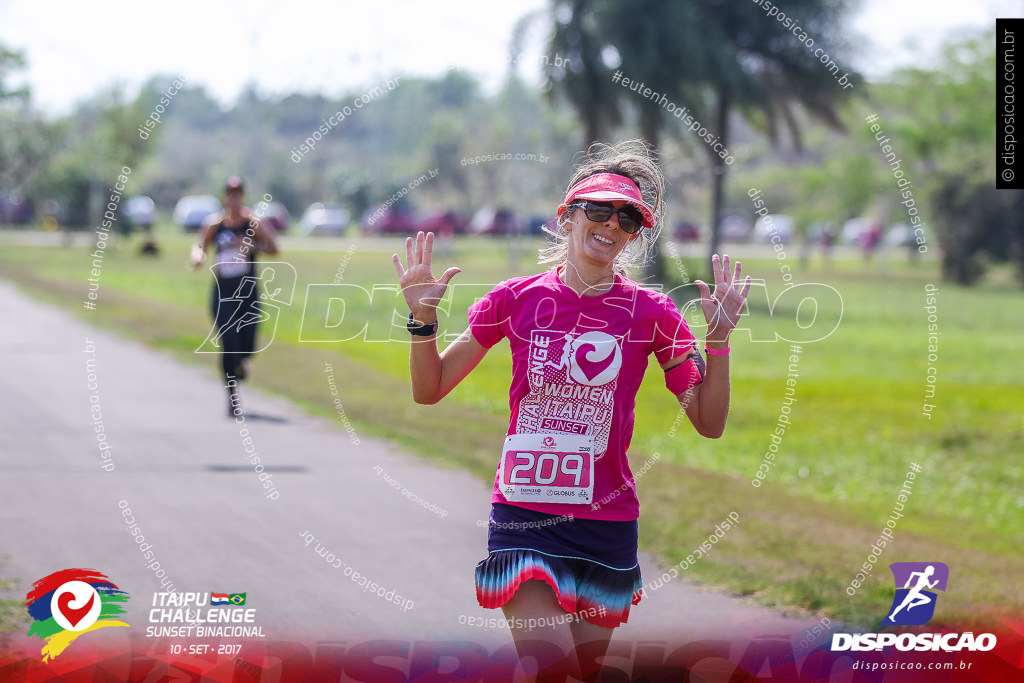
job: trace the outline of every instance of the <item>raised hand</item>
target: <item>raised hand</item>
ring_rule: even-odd
[[[738,260],[735,264],[735,270],[730,280],[726,280],[729,273],[729,258],[726,254],[720,259],[718,254],[713,254],[712,261],[715,283],[715,288],[713,294],[706,282],[699,280],[694,281],[701,293],[701,306],[708,328],[706,341],[723,342],[728,340],[729,335],[735,327],[745,306],[751,280],[749,274],[740,289],[741,264]]]
[[[415,320],[424,324],[429,324],[437,320],[436,307],[443,297],[451,279],[461,270],[457,267],[450,267],[444,271],[440,279],[435,280],[430,269],[434,236],[432,232],[425,233],[420,230],[414,239],[409,236],[406,241],[407,262],[408,268],[403,268],[399,254],[393,254],[393,262],[399,277],[399,284]]]

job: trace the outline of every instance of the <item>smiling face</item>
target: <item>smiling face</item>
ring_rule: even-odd
[[[630,241],[639,237],[639,233],[631,234],[625,232],[619,226],[617,213],[613,213],[606,221],[600,222],[590,221],[581,207],[575,207],[565,227],[569,234],[568,253],[568,260],[578,266],[586,265],[598,267],[602,269],[611,269],[615,258]],[[612,201],[616,209],[626,205],[625,201]]]

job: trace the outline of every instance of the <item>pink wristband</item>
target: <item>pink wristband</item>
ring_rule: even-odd
[[[704,350],[707,355],[712,356],[725,356],[729,355],[731,349],[731,345],[729,345],[723,350],[712,349],[705,346]]]

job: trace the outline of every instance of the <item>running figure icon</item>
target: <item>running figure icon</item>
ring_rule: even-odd
[[[929,579],[935,572],[935,567],[929,564],[924,571],[918,572],[912,572],[909,576],[903,588],[910,588],[903,601],[892,611],[888,617],[889,621],[895,623],[894,616],[905,607],[908,612],[916,606],[924,605],[932,602],[932,598],[921,592],[926,588],[934,588],[939,582],[939,578],[930,583]],[[910,585],[914,580],[918,576],[916,585],[911,588]]]

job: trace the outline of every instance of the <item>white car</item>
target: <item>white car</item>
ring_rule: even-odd
[[[299,223],[299,234],[303,235],[320,234],[343,234],[348,227],[350,216],[349,212],[339,204],[325,204],[321,202],[315,202],[306,209]]]
[[[154,224],[156,216],[154,201],[150,197],[143,195],[139,195],[130,198],[125,201],[122,210],[122,214],[130,225],[148,228]]]
[[[772,238],[777,235],[783,244],[788,244],[792,239],[795,232],[793,219],[790,216],[778,214],[773,215],[769,214],[758,218],[754,226],[754,240],[761,243],[772,243]]]
[[[752,226],[749,219],[736,215],[730,215],[724,217],[719,224],[719,238],[724,242],[746,242],[750,237],[752,230]]]
[[[861,245],[864,234],[865,236],[871,228],[872,220],[868,218],[854,218],[846,221],[843,225],[840,235],[840,239],[841,243],[849,245]]]
[[[219,200],[211,195],[189,195],[181,198],[176,205],[173,215],[173,221],[187,231],[198,231],[205,219],[212,214],[220,212],[224,209]]]
[[[905,223],[898,223],[891,226],[884,236],[883,243],[888,246],[909,246],[917,244],[913,226]]]

